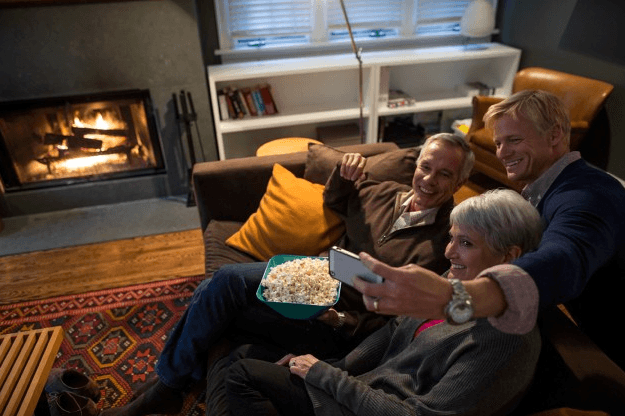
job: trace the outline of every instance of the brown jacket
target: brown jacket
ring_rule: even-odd
[[[390,233],[391,228],[399,216],[401,203],[405,200],[412,187],[391,181],[379,182],[365,178],[354,183],[340,177],[339,169],[335,168],[326,185],[324,193],[324,203],[344,220],[346,227],[346,233],[338,245],[355,253],[363,251],[388,264],[396,267],[411,263],[417,264],[441,274],[449,268],[449,261],[443,256],[449,236],[449,216],[453,206],[453,198],[446,202],[440,207],[433,224],[413,226]],[[361,339],[386,323],[388,317],[365,311],[361,293],[346,285],[342,285],[340,299],[336,306],[338,311],[347,311],[358,319],[358,325],[354,331],[346,335],[356,340]]]

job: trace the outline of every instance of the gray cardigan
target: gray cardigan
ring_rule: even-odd
[[[307,389],[317,415],[369,415],[374,416],[476,414],[504,414],[514,407],[531,382],[540,350],[540,336],[537,328],[524,335],[506,334],[494,329],[485,318],[457,326],[443,322],[422,332],[414,339],[414,333],[423,321],[399,316],[369,337],[341,361],[331,364],[321,361],[312,366],[305,380]]]

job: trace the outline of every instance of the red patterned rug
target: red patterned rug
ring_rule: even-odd
[[[81,294],[0,306],[0,334],[61,325],[66,333],[53,367],[78,370],[96,380],[102,390],[102,398],[98,404],[100,409],[122,406],[130,400],[132,393],[147,379],[154,375],[155,365],[169,333],[182,315],[193,292],[204,276],[196,276]],[[199,385],[197,390],[187,397],[181,416],[204,416],[203,389]]]

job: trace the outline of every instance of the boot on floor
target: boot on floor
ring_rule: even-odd
[[[106,409],[101,412],[99,416],[142,416],[154,414],[176,414],[180,412],[183,406],[184,397],[182,391],[168,387],[159,380],[143,393],[135,399],[123,407]]]

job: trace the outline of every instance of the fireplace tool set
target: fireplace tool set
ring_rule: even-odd
[[[196,206],[193,189],[192,176],[192,170],[195,163],[197,163],[193,141],[192,124],[195,124],[195,128],[199,138],[199,130],[197,126],[197,114],[195,110],[191,94],[192,93],[181,90],[179,94],[180,105],[182,112],[181,114],[178,103],[178,98],[176,94],[172,94],[176,118],[181,145],[184,153],[184,147],[183,133],[186,137],[187,147],[189,158],[187,169],[187,174],[189,190],[187,197],[187,207]],[[201,140],[198,140],[200,144],[200,149],[203,155],[203,150]],[[184,134],[179,126],[184,123]]]

